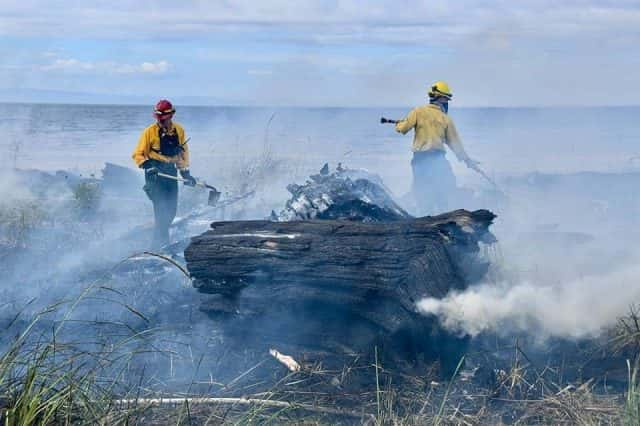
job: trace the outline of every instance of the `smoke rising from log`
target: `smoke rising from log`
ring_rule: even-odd
[[[582,173],[563,175],[532,174],[521,179],[514,178],[509,182],[510,190],[517,191],[520,201],[504,212],[498,211],[498,220],[494,232],[500,243],[504,259],[493,259],[495,270],[491,280],[461,292],[452,292],[442,299],[421,299],[416,308],[425,315],[436,315],[447,329],[474,336],[486,331],[506,335],[513,332],[524,332],[540,338],[557,337],[575,339],[598,336],[611,327],[640,300],[638,251],[634,249],[638,236],[637,229],[635,187],[640,180],[640,174],[613,174]],[[593,208],[596,203],[605,206],[601,209]]]
[[[422,299],[417,304],[418,310],[424,314],[435,314],[447,329],[474,336],[485,331],[497,332],[504,335],[510,332],[536,332],[541,338],[550,337],[581,338],[598,336],[605,328],[614,325],[620,315],[626,312],[633,301],[640,300],[640,288],[636,277],[640,276],[640,266],[634,265],[607,275],[595,275],[555,285],[537,285],[528,281],[510,286],[508,283],[479,285],[463,292],[452,293],[440,300],[431,298]]]

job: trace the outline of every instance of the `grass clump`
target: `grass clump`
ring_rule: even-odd
[[[74,368],[69,359],[55,365],[50,362],[53,349],[49,344],[41,348],[36,348],[25,353],[20,350],[11,352],[0,360],[0,388],[2,392],[3,417],[6,425],[57,424],[69,424],[79,419],[94,419],[96,411],[100,411],[99,398],[93,392],[94,387],[93,376],[80,373],[81,368]]]
[[[9,322],[3,325],[4,334],[0,334],[0,348],[4,349],[0,356],[0,425],[98,424],[102,425],[125,424],[136,418],[140,411],[136,403],[125,407],[117,405],[118,398],[129,398],[131,389],[135,389],[126,374],[138,353],[150,352],[151,343],[147,340],[153,330],[135,325],[140,323],[140,314],[123,301],[119,301],[107,296],[120,293],[106,284],[105,280],[111,277],[106,274],[90,284],[76,297],[62,300],[33,313],[30,322],[23,321],[33,300],[18,312],[0,312],[0,323],[11,317]],[[117,307],[137,319],[130,324],[117,320],[102,319],[86,320],[84,316],[86,312],[97,312],[97,304],[115,311]],[[7,341],[6,337],[17,330],[19,334],[13,340]],[[0,308],[13,309],[8,303]]]
[[[97,211],[101,200],[101,188],[99,182],[88,181],[84,181],[77,184],[73,189],[73,198],[77,209],[82,213],[87,214],[92,213]]]
[[[48,215],[38,202],[31,200],[16,200],[9,204],[0,204],[0,244],[10,249],[21,248],[26,248],[29,242],[29,238],[32,232],[42,226],[48,219]]]
[[[42,334],[39,324],[44,316],[54,313],[57,307],[53,307],[37,314],[17,338],[9,344],[0,358],[0,424],[7,426],[19,425],[82,424],[115,424],[131,416],[127,411],[114,410],[113,399],[113,391],[118,382],[118,376],[111,373],[118,370],[118,360],[122,355],[118,355],[106,346],[89,352],[86,346],[60,342],[57,329],[48,339]]]
[[[639,307],[636,305],[631,305],[627,314],[627,315],[620,317],[614,331],[612,342],[613,349],[615,353],[635,354],[640,354],[640,316]]]
[[[636,357],[633,367],[628,359],[627,361],[628,373],[628,388],[625,409],[625,424],[632,425],[640,425],[640,388],[638,382],[638,372],[640,365],[640,357]]]

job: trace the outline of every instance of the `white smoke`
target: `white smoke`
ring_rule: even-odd
[[[0,172],[0,205],[5,206],[9,206],[21,201],[33,199],[35,197],[28,187],[27,187],[21,182],[16,174],[11,169],[5,169]]]
[[[612,326],[618,318],[628,312],[630,305],[640,299],[640,263],[636,262],[607,273],[587,276],[568,281],[541,285],[533,282],[507,283],[486,283],[470,288],[465,291],[451,293],[443,299],[425,298],[416,303],[420,313],[437,315],[444,327],[452,331],[473,336],[485,331],[490,331],[505,334],[518,331],[534,332],[542,339],[549,337],[566,337],[570,338],[595,337],[608,327]]]

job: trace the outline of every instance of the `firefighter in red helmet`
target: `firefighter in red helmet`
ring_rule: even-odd
[[[156,104],[153,115],[157,122],[143,130],[138,143],[132,155],[133,159],[137,166],[145,169],[145,181],[144,190],[153,204],[155,225],[154,229],[153,246],[159,248],[169,243],[169,228],[177,212],[178,185],[176,180],[160,177],[158,172],[176,177],[179,172],[186,185],[194,186],[196,181],[189,172],[189,150],[185,137],[185,132],[182,126],[172,120],[175,110],[172,104],[167,100],[163,99]]]

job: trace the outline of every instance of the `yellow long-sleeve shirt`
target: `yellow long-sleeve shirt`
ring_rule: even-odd
[[[452,119],[441,110],[437,105],[430,104],[414,108],[404,119],[397,122],[395,127],[397,132],[405,134],[412,129],[415,129],[412,151],[415,152],[436,150],[445,151],[444,144],[448,145],[460,161],[464,161],[469,158],[464,149]]]
[[[159,127],[157,123],[151,125],[144,129],[137,145],[133,152],[132,157],[138,167],[145,161],[149,159],[153,159],[164,162],[176,164],[177,168],[181,170],[185,169],[189,167],[189,150],[188,146],[185,142],[185,132],[183,128],[180,124],[173,122],[172,127],[169,132],[171,135],[174,131],[178,137],[178,141],[183,150],[180,154],[170,157],[160,154],[160,142]]]

